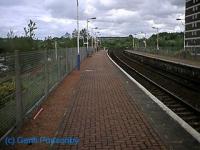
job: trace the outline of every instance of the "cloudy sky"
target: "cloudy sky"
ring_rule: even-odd
[[[142,32],[146,32],[148,36],[155,32],[152,28],[152,26],[159,27],[162,33],[163,31],[172,32],[179,32],[183,30],[183,28],[180,22],[176,21],[176,18],[184,18],[185,0],[79,0],[80,12],[80,28],[86,28],[86,19],[92,17],[97,17],[97,19],[89,23],[90,28],[98,27],[100,32],[102,36],[126,36],[130,34],[133,34]],[[48,36],[62,36],[67,32],[71,33],[76,26],[76,0],[0,0],[0,37],[6,37],[7,33],[10,29],[14,31],[15,35],[24,35],[23,29],[27,24],[30,18],[37,23],[38,30],[36,32],[36,37],[41,38]]]

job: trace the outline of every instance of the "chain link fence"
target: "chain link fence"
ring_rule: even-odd
[[[27,52],[21,52],[15,51],[15,53],[11,55],[1,55],[0,58],[0,136],[2,141],[3,136],[11,131],[20,124],[22,123],[23,118],[33,110],[33,108],[48,96],[48,95],[60,81],[74,69],[76,68],[77,62],[77,48],[57,49],[39,51]],[[82,61],[90,54],[94,52],[94,48],[89,48],[88,51],[84,48],[80,48],[80,60]]]

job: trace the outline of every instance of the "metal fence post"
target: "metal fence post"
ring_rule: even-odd
[[[56,56],[57,70],[57,82],[61,81],[60,80],[60,67],[59,69],[60,65],[59,62],[60,64],[60,58],[57,47],[57,41],[55,41],[55,50]]]
[[[47,50],[45,50],[44,53],[44,58],[45,56],[44,63],[44,68],[45,82],[45,98],[47,98],[48,94],[49,86],[48,88],[49,84],[48,86],[49,82],[48,69],[48,61]]]
[[[58,62],[57,60],[58,68],[58,82],[60,82],[61,78],[61,61],[60,50],[58,53]]]
[[[73,61],[72,56],[72,49],[70,49],[70,55],[69,53],[70,63],[70,73],[72,70],[72,59]]]
[[[21,125],[23,116],[23,112],[22,97],[22,86],[20,74],[21,71],[19,59],[19,51],[17,50],[15,50],[15,78],[16,94],[16,124],[18,129]]]
[[[66,66],[66,74],[68,74],[68,49],[66,47],[66,55],[65,53],[66,57],[66,62],[65,60]]]

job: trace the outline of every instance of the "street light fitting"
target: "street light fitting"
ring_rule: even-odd
[[[156,27],[151,27],[154,29],[159,29]]]
[[[89,18],[92,19],[96,19],[96,17],[91,17],[93,18]]]
[[[180,21],[185,19],[178,18],[175,20]]]
[[[95,20],[97,18],[95,17],[91,17],[93,18],[89,18],[86,20]]]

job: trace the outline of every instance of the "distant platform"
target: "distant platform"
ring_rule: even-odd
[[[196,61],[186,59],[182,59],[168,56],[164,56],[160,55],[152,54],[144,52],[129,50],[125,50],[128,52],[133,53],[135,54],[144,56],[153,58],[163,60],[161,61],[166,61],[171,62],[177,64],[183,65],[186,66],[200,69],[200,59],[199,61],[195,60]]]

